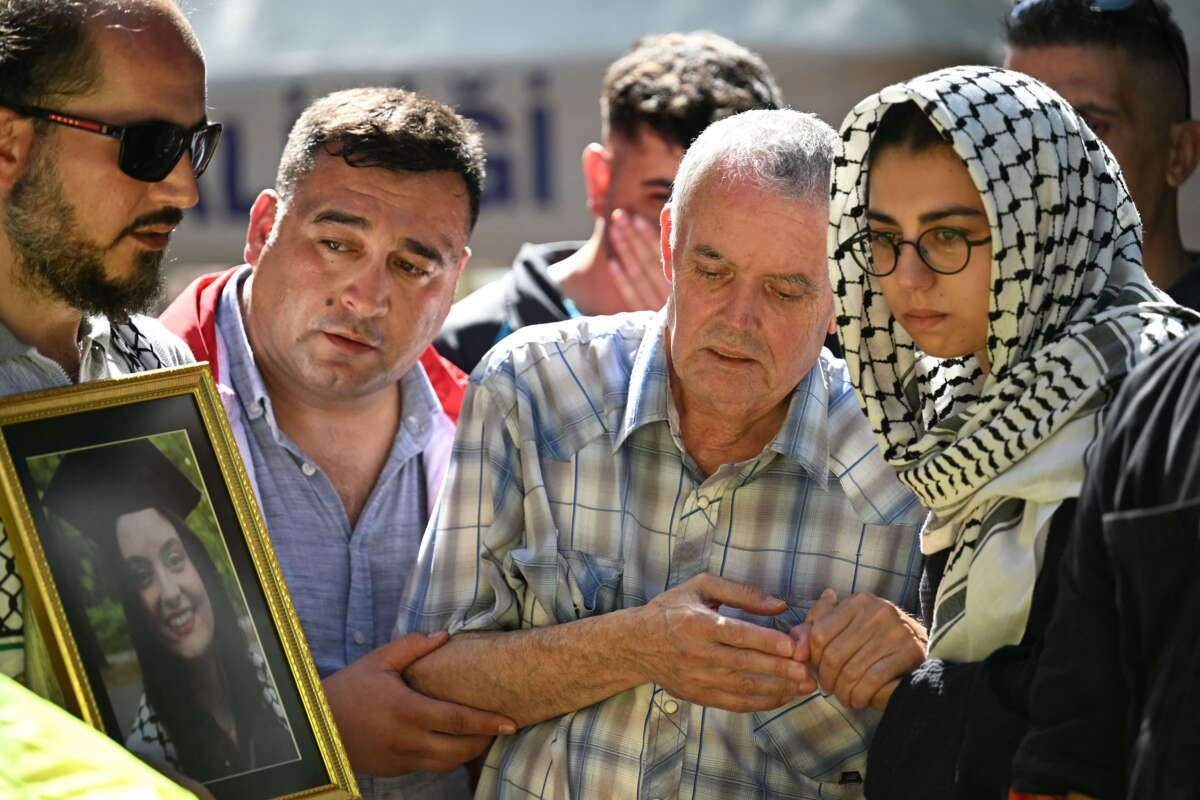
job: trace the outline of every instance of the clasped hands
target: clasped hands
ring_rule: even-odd
[[[884,707],[902,676],[918,666],[926,657],[927,638],[925,628],[891,603],[869,594],[855,594],[839,602],[835,591],[827,589],[809,611],[804,622],[785,633],[720,614],[717,609],[722,605],[768,617],[784,612],[786,603],[752,586],[704,573],[655,597],[640,611],[637,659],[645,677],[680,699],[739,712],[773,709],[823,688],[849,708]]]
[[[890,602],[867,593],[854,594],[839,602],[835,590],[827,588],[807,613],[805,621],[791,629],[790,634],[796,644],[794,659],[808,664],[825,692],[834,694],[843,705],[850,708],[885,708],[901,677],[919,666],[926,658],[928,637],[925,627]]]
[[[774,616],[786,611],[786,603],[750,585],[703,573],[656,596],[645,605],[606,615],[608,634],[596,626],[587,628],[610,660],[608,666],[631,686],[653,681],[675,697],[698,704],[742,712],[774,709],[823,688],[849,707],[884,706],[901,677],[924,661],[927,641],[924,628],[886,600],[860,593],[841,600],[828,588],[809,611],[804,622],[786,633],[719,613],[722,605],[760,616]],[[446,771],[483,752],[495,735],[514,733],[517,723],[503,715],[427,697],[409,688],[402,675],[407,666],[446,643],[446,632],[427,636],[415,632],[386,644],[323,680],[324,689],[354,769],[379,775],[400,774],[413,770]]]

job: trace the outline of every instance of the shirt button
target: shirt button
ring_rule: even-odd
[[[671,699],[669,699],[663,703],[663,710],[669,715],[677,713],[679,707],[677,702]]]
[[[301,470],[303,474],[310,477],[316,474],[316,470],[315,466],[308,462],[304,462],[301,466]]]
[[[416,428],[419,422],[416,416],[411,415],[405,418],[406,425],[411,428]]]
[[[710,502],[708,498],[704,496],[700,496],[697,500],[697,506],[702,510],[707,509],[710,504]]]
[[[363,632],[359,631],[355,631],[353,635],[353,639],[356,644],[361,645],[365,643],[365,637]]]
[[[249,409],[250,413],[256,416],[262,413],[262,406],[259,401],[255,401],[250,404]]]

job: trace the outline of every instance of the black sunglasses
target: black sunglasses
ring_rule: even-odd
[[[1144,0],[1093,0],[1085,6],[1092,12],[1127,12],[1137,15],[1157,27],[1162,35],[1162,40],[1183,81],[1185,92],[1185,118],[1191,119],[1191,86],[1186,47],[1175,27],[1169,24],[1152,0],[1148,3]],[[1027,9],[1038,5],[1047,0],[1020,0],[1013,7],[1010,13],[1010,19],[1016,22]]]
[[[208,166],[219,140],[222,129],[221,123],[201,123],[189,131],[170,122],[152,121],[122,126],[112,125],[31,106],[9,105],[10,109],[22,115],[110,137],[120,141],[118,165],[122,172],[138,180],[149,182],[159,182],[166,178],[173,170],[185,151],[190,151],[193,174],[198,179]]]

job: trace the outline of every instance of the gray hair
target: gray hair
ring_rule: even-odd
[[[681,220],[696,189],[711,176],[728,185],[742,181],[815,206],[828,204],[832,160],[837,139],[837,133],[817,116],[788,109],[774,110],[750,110],[716,122],[706,128],[688,149],[676,174],[671,197],[667,204],[672,219],[671,246],[676,247]]]

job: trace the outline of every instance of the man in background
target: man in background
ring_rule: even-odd
[[[262,191],[251,208],[243,266],[197,279],[165,312],[162,319],[210,363],[225,392],[228,415],[327,698],[365,797],[461,797],[468,791],[462,763],[482,752],[496,733],[513,728],[506,718],[429,698],[409,689],[399,674],[411,661],[443,643],[445,634],[390,640],[400,598],[445,473],[465,376],[429,350],[470,253],[467,242],[477,218],[484,176],[484,152],[477,128],[437,101],[396,88],[364,88],[336,92],[316,100],[300,115],[287,140],[273,189]]]
[[[1068,100],[1115,155],[1142,219],[1144,268],[1152,280],[1181,304],[1200,310],[1200,253],[1185,251],[1180,230],[1178,192],[1200,161],[1200,122],[1192,120],[1188,53],[1182,33],[1163,0],[1132,0],[1122,3],[1101,3],[1090,0],[1023,0],[1015,5],[1006,25],[1006,67],[1026,73],[1046,83]]]
[[[469,373],[493,344],[525,325],[559,321],[576,316],[661,308],[668,294],[658,242],[658,221],[685,149],[711,122],[753,108],[782,108],[783,97],[765,63],[755,54],[729,40],[707,31],[641,37],[605,74],[601,100],[601,143],[589,143],[581,156],[589,209],[596,219],[590,239],[522,246],[508,275],[456,303],[435,343],[438,352]]]

